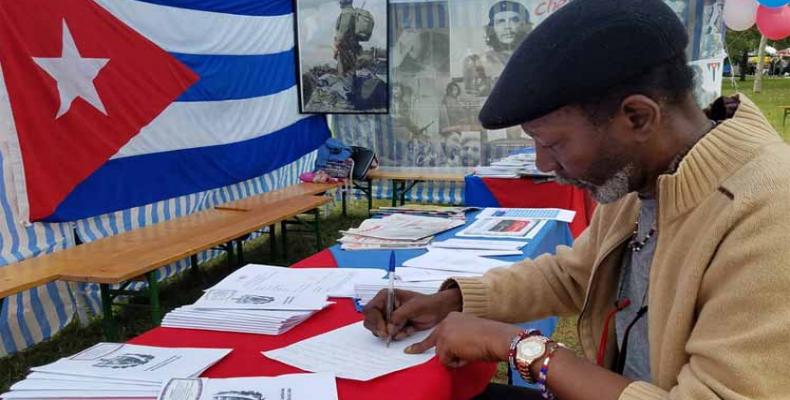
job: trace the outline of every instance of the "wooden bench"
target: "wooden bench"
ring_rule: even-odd
[[[57,252],[32,258],[0,268],[0,306],[5,297],[57,280],[100,283],[105,332],[110,341],[118,337],[112,311],[112,300],[116,295],[132,293],[125,290],[129,283],[142,278],[148,282],[147,294],[151,304],[151,317],[156,324],[162,317],[159,305],[157,272],[159,268],[184,258],[190,257],[192,271],[198,273],[196,254],[219,245],[229,243],[267,226],[271,226],[317,208],[331,201],[329,197],[312,195],[330,189],[337,185],[305,184],[255,196],[242,207],[235,207],[224,204],[215,208],[177,218],[62,250]],[[121,290],[116,290],[109,286],[121,283]]]
[[[784,128],[786,124],[786,119],[787,121],[788,116],[790,116],[790,105],[786,105],[784,106],[780,106],[783,110],[782,126],[784,130]]]
[[[397,206],[398,198],[402,206],[405,202],[405,196],[417,183],[428,181],[464,182],[465,176],[473,172],[473,168],[467,167],[433,168],[409,167],[381,167],[369,171],[365,180],[367,184],[363,185],[358,182],[354,182],[354,187],[362,191],[367,195],[368,203],[368,209],[372,208],[372,180],[387,180],[391,181],[392,193],[392,207]]]

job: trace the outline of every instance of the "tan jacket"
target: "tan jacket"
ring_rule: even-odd
[[[622,399],[790,399],[790,151],[751,101],[741,94],[741,103],[734,117],[721,123],[693,147],[673,174],[658,177],[657,245],[649,276],[648,320],[652,382],[634,382],[621,394]],[[556,256],[546,255],[505,268],[494,269],[480,279],[456,279],[462,290],[464,311],[507,322],[527,321],[554,315],[579,315],[578,332],[585,357],[594,361],[606,313],[614,302],[623,252],[638,215],[640,202],[633,193],[615,203],[599,206],[588,229],[570,247],[558,246]],[[616,357],[615,330],[611,325],[606,363],[611,366]]]

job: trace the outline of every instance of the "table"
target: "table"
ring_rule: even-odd
[[[428,181],[463,182],[465,176],[473,172],[473,168],[469,167],[425,168],[426,167],[380,167],[369,171],[363,184],[359,181],[354,181],[354,187],[360,190],[366,194],[368,201],[368,209],[372,208],[372,180],[387,180],[391,181],[392,189],[392,206],[398,206],[398,198],[402,206],[405,202],[405,197],[417,183]]]
[[[596,204],[587,191],[568,185],[561,185],[555,182],[534,181],[528,178],[516,179],[494,178],[483,178],[472,175],[465,176],[464,198],[466,206],[487,207],[533,208],[561,208],[576,211],[576,217],[569,225],[574,238],[578,236],[588,226],[593,214]]]
[[[233,352],[202,375],[206,377],[262,376],[273,376],[300,371],[297,369],[263,357],[260,352],[281,347],[321,333],[362,319],[362,315],[357,312],[349,299],[337,299],[337,303],[322,311],[283,335],[271,336],[164,328],[155,328],[133,339],[130,343],[163,346],[234,348]],[[364,383],[338,378],[338,391],[340,400],[365,400],[373,398],[380,400],[461,400],[470,398],[483,390],[493,376],[496,366],[492,363],[473,363],[458,369],[446,369],[436,358],[426,363]],[[389,251],[344,252],[335,246],[297,263],[293,267],[383,267],[387,265]],[[572,240],[566,224],[551,221],[525,249],[530,254],[553,250],[553,244],[568,243]],[[399,263],[425,250],[400,250],[396,252]],[[520,258],[512,256],[501,258],[513,260]],[[438,237],[452,235],[446,233]]]

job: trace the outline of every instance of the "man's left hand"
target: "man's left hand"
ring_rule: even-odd
[[[506,361],[508,356],[510,341],[522,330],[518,327],[510,324],[484,319],[470,315],[457,312],[452,312],[444,319],[424,341],[409,346],[405,351],[411,354],[421,353],[435,346],[437,355],[443,364],[450,367],[460,367],[471,361]]]

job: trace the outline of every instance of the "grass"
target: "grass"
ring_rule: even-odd
[[[84,327],[74,322],[53,338],[14,355],[0,359],[0,392],[6,391],[12,383],[22,379],[30,367],[45,364],[78,352],[104,339],[98,319]],[[786,141],[790,141],[790,128],[782,128],[782,110],[779,106],[790,105],[790,79],[775,78],[763,79],[763,93],[752,93],[753,79],[749,78],[746,82],[737,82],[738,88],[732,88],[728,79],[723,82],[723,93],[728,94],[738,91],[750,97],[760,108],[776,129],[784,135]],[[194,302],[200,295],[203,289],[218,281],[228,273],[225,257],[220,257],[202,266],[204,281],[195,281],[188,272],[163,283],[161,290],[162,308],[166,310]],[[245,261],[278,265],[289,265],[314,253],[314,238],[307,234],[302,240],[289,232],[289,257],[285,259],[280,251],[276,256],[269,253],[268,241],[265,236],[248,243],[245,249]],[[322,240],[325,245],[332,243],[339,237],[338,231],[358,224],[367,217],[364,201],[350,202],[348,218],[341,216],[339,207],[334,207],[321,221]],[[122,308],[118,314],[121,340],[126,340],[153,328],[147,310],[138,308]],[[553,337],[579,352],[575,318],[561,318]],[[493,381],[506,382],[506,366],[502,363]],[[389,201],[377,201],[376,205],[387,205]]]
[[[790,141],[790,126],[783,127],[782,124],[783,111],[782,106],[790,106],[790,78],[770,78],[764,77],[762,83],[763,88],[761,93],[753,93],[753,77],[747,77],[747,81],[740,82],[737,77],[734,84],[738,85],[734,88],[729,78],[725,77],[722,86],[722,93],[729,94],[740,92],[746,95],[759,106],[761,110],[777,131],[784,136],[785,141]],[[787,124],[790,125],[790,117]]]

